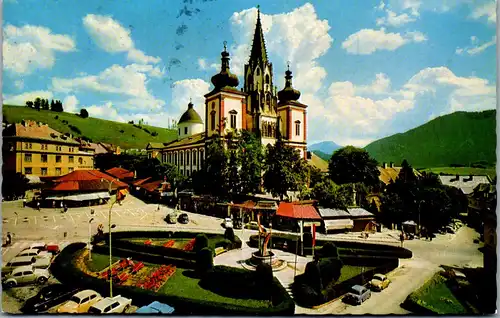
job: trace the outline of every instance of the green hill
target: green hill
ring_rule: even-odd
[[[102,142],[117,145],[124,149],[136,148],[141,149],[145,148],[148,142],[168,142],[176,138],[177,134],[175,130],[143,125],[140,127],[129,124],[89,117],[84,119],[75,114],[62,112],[62,113],[45,110],[38,111],[27,107],[3,105],[3,121],[7,123],[21,122],[23,119],[28,120],[32,120],[47,124],[52,128],[63,133],[70,133],[78,137],[86,137],[90,139],[94,142]]]
[[[322,151],[318,150],[312,150],[312,152],[322,159],[328,162],[330,159],[332,155],[333,154],[328,154]]]
[[[457,165],[464,165],[468,166],[475,163],[492,166],[496,164],[496,110],[489,110],[481,112],[457,112],[436,118],[425,124],[403,133],[393,135],[368,144],[365,148],[378,162],[393,162],[399,165],[405,158],[414,168],[424,168],[445,167]]]

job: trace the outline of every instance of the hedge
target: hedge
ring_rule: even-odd
[[[227,304],[219,304],[208,301],[196,300],[190,298],[158,294],[152,291],[146,290],[131,286],[127,286],[113,285],[113,289],[114,295],[121,295],[133,299],[134,305],[141,306],[149,304],[155,300],[165,303],[174,307],[176,314],[219,315],[294,315],[295,304],[281,284],[275,279],[273,299],[273,306],[269,308],[249,308],[242,306]],[[86,243],[72,243],[65,248],[56,258],[51,266],[51,270],[53,274],[61,283],[95,290],[103,295],[109,295],[109,282],[86,274],[80,271],[74,264],[75,254],[86,247]],[[216,266],[212,272],[226,272],[239,269],[228,270],[226,267]]]
[[[335,241],[327,240],[316,240],[316,248],[319,249],[326,243],[333,243],[337,247],[339,255],[342,259],[346,256],[356,255],[377,256],[387,257],[408,258],[412,258],[412,252],[405,248],[380,244],[370,244],[358,242]],[[288,246],[288,251],[294,252],[297,238],[289,235],[277,234],[273,234],[271,240],[273,248],[275,248],[283,250],[284,241]],[[249,241],[249,245],[252,247],[258,247],[258,235],[251,235]],[[311,252],[306,250],[307,246],[304,246],[304,251]]]

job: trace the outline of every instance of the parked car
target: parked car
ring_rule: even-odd
[[[351,289],[349,293],[344,297],[344,301],[359,305],[371,297],[371,291],[363,286],[359,285],[354,285]]]
[[[233,228],[233,222],[231,218],[225,218],[223,222],[223,227],[226,228]]]
[[[455,234],[455,232],[451,226],[447,226],[445,229],[446,233]]]
[[[245,225],[245,229],[258,230],[259,230],[259,227],[257,222],[256,221],[252,221],[246,224]]]
[[[75,294],[66,302],[60,307],[57,310],[58,313],[85,313],[88,311],[89,307],[93,305],[102,300],[102,296],[98,293],[92,290],[84,290]]]
[[[111,314],[124,313],[131,305],[132,300],[119,295],[112,298],[108,297],[101,300],[93,305],[89,307],[88,314]]]
[[[167,215],[165,219],[167,223],[172,224],[178,223],[177,222],[177,217],[178,217],[176,213],[171,213]]]
[[[59,284],[54,284],[42,288],[39,293],[35,296],[28,299],[25,303],[21,309],[22,312],[28,314],[33,313],[37,313],[45,311],[50,308],[60,304],[66,301],[73,295],[78,292],[77,288],[65,285]]]
[[[235,219],[235,222],[234,220],[233,225],[234,229],[242,229],[242,223],[241,219]]]
[[[375,290],[380,291],[388,287],[391,281],[384,275],[382,274],[375,274],[370,282],[370,286]]]
[[[47,245],[43,242],[33,242],[35,243],[31,243],[28,249],[36,249],[44,251],[47,249]]]
[[[60,252],[60,250],[59,245],[55,244],[50,244],[52,245],[47,245],[46,250],[54,255],[59,254]]]
[[[178,222],[182,224],[187,224],[189,223],[189,219],[187,214],[185,213],[181,213],[183,214],[180,214],[178,218]]]
[[[4,266],[2,268],[2,276],[4,276],[11,273],[14,269],[21,266],[25,266],[32,265],[37,260],[33,257],[28,256],[25,256],[21,257],[15,257]]]
[[[47,269],[50,267],[51,263],[51,258],[46,257],[44,258],[35,258],[35,262],[31,265],[35,268],[42,269]]]
[[[134,313],[139,314],[172,314],[175,310],[174,308],[166,304],[161,303],[157,301],[155,301],[150,304],[146,306],[141,307]]]
[[[43,269],[35,269],[30,264],[26,266],[16,267],[10,274],[5,277],[2,283],[7,288],[11,288],[15,286],[25,284],[36,283],[43,284],[47,282],[50,275],[48,271]]]
[[[46,251],[39,249],[34,248],[32,249],[27,249],[20,252],[17,256],[20,257],[25,256],[29,256],[37,258],[48,258],[52,257],[52,254]]]

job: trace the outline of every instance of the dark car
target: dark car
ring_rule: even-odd
[[[43,288],[40,291],[37,295],[27,300],[24,305],[21,309],[22,312],[27,314],[32,313],[36,313],[45,311],[50,308],[63,303],[71,298],[80,289],[68,286],[60,284],[53,284],[55,285],[50,285]]]
[[[178,222],[182,224],[187,224],[189,223],[189,219],[187,214],[185,213],[181,213],[183,214],[180,214],[178,218]]]

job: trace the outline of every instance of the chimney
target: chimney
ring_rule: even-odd
[[[394,163],[392,162],[390,162],[390,168],[394,168]]]
[[[386,169],[387,167],[387,163],[385,162],[383,162],[383,168]]]

